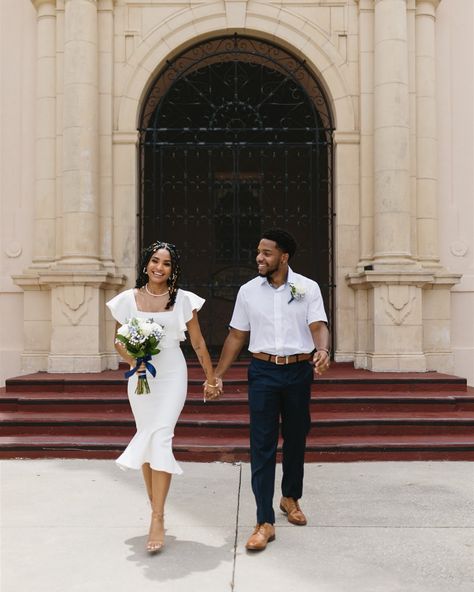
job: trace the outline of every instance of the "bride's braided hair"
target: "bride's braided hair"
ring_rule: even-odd
[[[146,269],[153,254],[160,249],[165,249],[170,253],[172,269],[172,272],[167,281],[168,285],[169,299],[166,305],[165,309],[169,309],[175,304],[177,293],[179,287],[178,283],[180,278],[181,270],[179,253],[175,245],[166,242],[156,241],[142,251],[139,269],[135,287],[139,289],[146,285],[148,281],[148,276],[146,273]]]

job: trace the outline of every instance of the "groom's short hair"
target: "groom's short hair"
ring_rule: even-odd
[[[265,231],[261,236],[262,239],[270,240],[275,242],[280,250],[289,255],[289,260],[295,254],[297,247],[296,241],[292,235],[286,231],[282,229],[278,228],[273,228]]]

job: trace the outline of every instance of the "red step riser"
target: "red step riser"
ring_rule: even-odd
[[[99,436],[112,436],[130,438],[135,434],[135,428],[133,425],[127,426],[112,425],[91,426],[42,424],[40,425],[24,424],[22,425],[3,425],[1,429],[2,436],[18,437],[39,436],[69,436],[75,438]],[[183,437],[189,440],[198,432],[200,436],[209,436],[225,443],[228,439],[240,438],[249,439],[249,430],[247,426],[233,428],[227,427],[194,426],[190,427],[182,426],[178,424],[175,429],[176,438]]]
[[[424,425],[420,424],[414,425],[399,424],[389,425],[378,424],[358,425],[343,425],[339,426],[327,425],[320,425],[316,424],[311,427],[311,437],[317,440],[329,437],[340,437],[341,443],[349,439],[354,438],[368,436],[390,437],[409,436],[446,436],[450,435],[454,436],[471,436],[474,441],[474,424],[461,426],[452,424],[444,425]]]
[[[26,379],[18,382],[7,382],[6,387],[6,393],[61,393],[65,392],[72,393],[117,393],[126,394],[127,390],[127,381],[93,382],[87,380],[75,382],[70,381],[66,382],[53,383],[47,380],[43,382],[37,381],[29,383]],[[190,393],[202,396],[203,388],[201,382],[195,384],[189,381],[188,388]],[[242,383],[240,388],[226,382],[228,392],[239,394],[246,393],[246,383]]]
[[[392,451],[382,450],[375,452],[376,451],[338,452],[318,452],[310,451],[306,452],[305,458],[306,462],[350,462],[373,461],[453,461],[474,461],[474,451],[470,450],[466,451],[461,450],[455,451]]]
[[[24,382],[17,384],[9,385],[7,382],[6,392],[10,394],[17,393],[25,394],[30,393],[61,393],[65,392],[72,393],[126,393],[127,389],[126,384],[93,384],[86,382],[77,384],[69,383],[51,384],[45,380],[45,383],[31,384]]]
[[[9,412],[14,412],[18,410],[18,405],[14,402],[0,402],[0,412],[4,413]]]
[[[321,421],[328,420],[345,422],[352,420],[357,424],[365,421],[378,422],[388,419],[411,420],[423,422],[440,420],[457,422],[462,419],[469,421],[474,421],[474,409],[464,409],[459,406],[446,405],[443,409],[426,405],[416,410],[412,407],[403,405],[394,405],[388,408],[380,407],[374,404],[370,407],[344,406],[333,408],[328,408],[316,405],[311,405],[311,416],[313,421]],[[14,422],[18,423],[27,422],[68,423],[72,424],[86,420],[90,422],[106,422],[111,423],[134,419],[129,404],[110,406],[106,407],[99,404],[90,405],[85,408],[81,405],[68,404],[60,405],[45,405],[36,403],[28,405],[24,404],[13,410],[7,411],[0,409],[0,424]],[[185,405],[180,417],[180,422],[187,421],[193,421],[198,425],[209,421],[222,423],[231,422],[249,422],[249,411],[247,406],[234,407],[231,413],[226,407],[218,406],[214,407],[204,406]]]
[[[474,451],[465,450],[397,451],[379,450],[381,451],[339,451],[335,452],[319,451],[308,451],[305,456],[306,462],[319,462],[323,463],[342,462],[385,461],[474,461]],[[121,451],[113,450],[38,450],[0,450],[0,459],[45,459],[49,458],[82,459],[104,459],[113,462],[119,455]],[[175,451],[175,457],[181,462],[249,462],[250,458],[249,452],[232,453],[223,451],[205,452],[189,450],[185,452]],[[277,454],[277,460],[281,463],[281,454]]]
[[[470,436],[474,439],[474,426],[430,425],[405,425],[352,425],[346,426],[314,425],[311,430],[310,439],[316,441],[323,440],[327,437],[339,437],[342,443],[349,441],[353,438],[369,436],[389,437],[416,436]],[[135,432],[135,428],[131,426],[120,426],[116,425],[96,426],[46,425],[33,425],[7,426],[3,425],[2,430],[2,435],[19,437],[26,436],[48,436],[46,435],[79,437],[94,436],[113,436],[131,438]],[[176,438],[184,438],[188,440],[198,431],[200,436],[214,438],[224,444],[231,439],[249,438],[249,427],[193,426],[183,426],[178,424],[175,429]]]
[[[396,382],[379,380],[367,383],[353,380],[341,383],[337,382],[324,383],[315,381],[312,387],[313,394],[323,396],[327,393],[332,396],[337,393],[352,392],[403,392],[410,391],[423,392],[427,391],[442,392],[452,391],[454,393],[466,391],[466,386],[464,382],[457,383],[428,381],[424,382]],[[57,392],[82,393],[126,393],[127,389],[126,381],[94,382],[89,381],[53,383],[47,380],[43,381],[28,382],[26,379],[16,382],[7,382],[6,393],[53,393]],[[246,383],[237,386],[231,381],[224,381],[225,393],[246,396],[247,388]],[[202,392],[201,382],[196,383],[190,382],[188,389],[191,394],[199,396]]]
[[[38,402],[23,402],[18,405],[14,411],[25,413],[48,413],[53,418],[55,413],[67,413],[76,414],[80,417],[86,417],[90,413],[103,413],[104,418],[112,417],[125,414],[132,417],[130,407],[128,401],[121,403],[115,402],[111,404],[103,403],[91,403],[87,404],[83,403],[67,402],[62,403]],[[0,402],[0,413],[7,412],[7,410]]]
[[[18,437],[39,436],[69,436],[75,438],[88,437],[115,436],[119,438],[131,438],[135,432],[135,427],[132,425],[128,426],[110,425],[96,425],[82,426],[78,425],[28,424],[20,425],[3,425],[1,431],[2,436]],[[175,438],[184,437],[188,440],[198,432],[200,436],[210,436],[224,443],[229,439],[241,438],[245,439],[249,439],[249,430],[247,426],[239,427],[224,427],[218,426],[214,427],[206,426],[181,426],[178,424],[175,429]]]
[[[444,392],[448,391],[459,392],[466,392],[466,385],[463,383],[456,383],[452,384],[427,382],[423,383],[416,382],[410,383],[377,382],[369,383],[359,383],[355,381],[342,384],[334,383],[317,385],[313,383],[312,391],[322,396],[326,393],[332,395],[339,392],[363,392],[365,391],[372,392],[376,391],[381,392],[391,392],[391,393],[411,391],[422,392],[427,391]]]
[[[210,404],[198,405],[188,401],[185,405],[183,411],[188,414],[191,414],[197,418],[203,413],[212,415],[223,414],[230,419],[234,418],[236,416],[248,416],[248,406],[247,402],[227,404],[225,405],[218,405]]]
[[[360,425],[368,422],[372,425],[384,423],[388,420],[406,425],[417,421],[423,424],[429,423],[440,425],[447,423],[457,426],[462,419],[474,426],[473,410],[467,413],[457,410],[449,410],[449,415],[445,414],[444,418],[437,413],[424,408],[418,415],[408,411],[403,412],[399,409],[392,409],[385,413],[377,409],[363,411],[350,409],[342,413],[323,411],[319,409],[311,411],[312,424],[323,426],[327,423],[339,422],[343,425],[355,424]],[[126,422],[133,424],[133,415],[129,408],[101,411],[94,408],[76,413],[76,410],[62,407],[55,413],[48,413],[49,409],[43,410],[33,407],[26,409],[22,407],[20,411],[8,412],[6,417],[0,417],[0,426],[28,424],[35,424],[42,423],[46,425],[67,424],[73,426],[86,422],[90,424],[96,423],[119,424]],[[185,407],[178,421],[181,425],[192,422],[194,427],[199,428],[212,422],[211,428],[214,424],[226,428],[226,424],[249,423],[249,415],[246,408],[232,414],[228,413],[197,413],[191,412]]]
[[[438,402],[435,403],[431,402],[426,403],[416,402],[411,403],[397,402],[393,402],[389,403],[378,400],[368,404],[355,401],[351,403],[334,403],[311,402],[311,414],[324,413],[334,413],[335,415],[347,412],[364,414],[379,413],[385,413],[387,417],[394,416],[401,414],[431,413],[441,415],[447,412],[474,412],[474,403],[455,403],[447,401],[442,403]]]
[[[362,415],[369,415],[375,413],[385,413],[385,417],[422,413],[439,414],[457,412],[474,412],[474,402],[455,402],[451,401],[437,402],[388,402],[379,400],[362,403],[356,400],[352,402],[323,402],[312,400],[311,405],[312,416],[330,413],[336,415],[343,413],[358,413]],[[67,413],[76,414],[81,417],[86,417],[90,413],[102,413],[104,418],[112,419],[117,416],[132,417],[128,400],[105,402],[94,401],[87,403],[83,402],[67,401],[59,403],[53,403],[49,401],[20,401],[17,405],[10,402],[6,403],[0,402],[0,413],[14,412],[31,413],[48,413],[53,417],[55,413]],[[248,407],[247,402],[227,404],[202,404],[188,401],[185,405],[184,412],[193,415],[198,419],[200,415],[223,415],[230,420],[243,416],[248,417]]]
[[[474,387],[466,387],[465,383],[451,382],[440,382],[430,381],[409,383],[388,381],[359,382],[355,379],[349,381],[339,382],[335,381],[324,383],[313,382],[311,389],[314,396],[323,396],[327,392],[332,396],[347,392],[349,394],[366,392],[371,393],[381,393],[400,392],[411,393],[416,392],[423,393],[429,391],[434,393],[450,391],[457,394],[462,393],[470,393],[474,397]],[[85,393],[90,394],[107,392],[126,396],[127,390],[127,381],[94,381],[77,379],[77,380],[53,382],[46,380],[37,380],[33,381],[23,380],[10,384],[0,389],[0,394],[32,393]],[[224,391],[226,397],[246,397],[248,388],[247,382],[242,382],[237,385],[230,382],[224,381]],[[190,397],[201,398],[203,393],[202,383],[188,382],[188,392]]]
[[[368,436],[390,437],[411,435],[416,436],[470,436],[474,439],[474,424],[460,426],[451,424],[445,425],[408,425],[404,424],[386,425],[375,424],[363,425],[354,425],[350,424],[338,426],[314,423],[311,428],[309,439],[323,440],[327,437],[340,437],[342,443],[353,438]],[[189,439],[198,430],[200,435],[213,437],[225,444],[227,439],[249,437],[249,427],[220,427],[202,426],[198,429],[194,426],[183,426],[178,423],[175,429],[176,438],[182,437]]]
[[[116,436],[119,438],[130,439],[136,431],[134,425],[126,426],[112,425],[96,426],[93,425],[89,426],[48,424],[23,424],[15,426],[7,425],[2,425],[1,432],[2,436],[18,437],[41,436],[66,436],[76,438],[96,436],[100,439],[101,436]]]

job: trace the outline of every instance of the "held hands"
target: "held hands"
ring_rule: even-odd
[[[207,379],[203,384],[204,389],[204,401],[213,400],[218,399],[221,395],[223,391],[223,382],[221,378],[215,378],[214,381],[210,382],[209,383]]]
[[[329,352],[324,349],[320,349],[314,353],[312,361],[314,368],[314,372],[318,375],[322,375],[325,371],[329,369],[330,365],[330,361]]]

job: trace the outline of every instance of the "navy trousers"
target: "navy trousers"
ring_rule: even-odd
[[[275,482],[276,456],[279,433],[280,417],[283,443],[282,452],[282,465],[283,475],[281,487],[283,496],[298,499],[302,497],[306,439],[310,426],[310,392],[313,379],[313,368],[307,361],[285,365],[279,365],[253,358],[248,369],[249,389],[250,435],[252,487],[257,507],[257,523],[267,522],[273,524],[275,520],[273,501]]]

